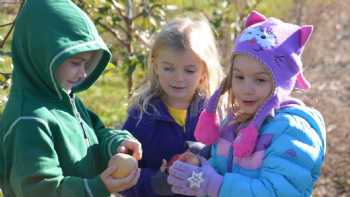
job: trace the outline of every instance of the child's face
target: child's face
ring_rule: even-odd
[[[188,50],[182,51],[178,50],[167,49],[163,50],[160,50],[155,60],[155,70],[158,77],[161,88],[165,92],[165,96],[166,102],[170,105],[174,107],[182,108],[186,108],[190,102],[195,92],[202,80],[204,80],[204,65],[192,52]]]
[[[93,54],[93,52],[84,52],[70,58],[64,61],[62,65],[60,65],[55,74],[58,81],[62,87],[69,91],[76,85],[80,84],[87,76],[87,71],[86,64],[91,58]]]
[[[253,115],[257,110],[272,93],[273,85],[273,81],[270,73],[266,66],[261,63],[255,59],[250,57],[246,55],[237,55],[234,60],[233,64],[232,83],[232,92],[235,98],[236,105],[238,104],[240,112]]]

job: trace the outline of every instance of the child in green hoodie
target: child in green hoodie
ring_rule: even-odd
[[[140,144],[129,132],[105,128],[96,114],[87,109],[75,93],[88,89],[102,73],[111,58],[111,54],[99,35],[95,27],[87,15],[73,3],[69,0],[27,0],[16,21],[13,37],[12,50],[14,69],[10,95],[1,121],[0,130],[0,184],[5,196],[51,196],[101,197],[133,187],[139,178],[140,170],[136,169],[126,178],[116,179],[111,176],[118,166],[108,165],[115,154],[122,148],[130,149],[136,159],[140,159],[142,154]]]

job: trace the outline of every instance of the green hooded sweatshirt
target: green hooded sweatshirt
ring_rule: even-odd
[[[10,95],[1,121],[0,132],[0,185],[6,197],[11,196],[50,197],[63,196],[67,197],[94,196],[99,197],[110,196],[99,175],[106,168],[111,155],[115,154],[120,143],[127,138],[134,138],[126,131],[116,130],[105,128],[97,116],[83,105],[79,98],[75,97],[74,93],[85,90],[91,86],[101,74],[110,60],[111,54],[99,35],[93,23],[84,12],[69,0],[27,0],[16,21],[12,46],[14,69]],[[55,73],[58,68],[66,59],[86,51],[97,51],[95,56],[89,63],[95,68],[82,83],[72,89],[72,93],[68,94],[60,85],[55,78]]]

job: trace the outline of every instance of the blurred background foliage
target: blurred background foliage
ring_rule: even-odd
[[[290,20],[301,24],[305,22],[304,11],[310,6],[317,6],[321,8],[329,6],[333,1],[328,0],[232,0],[209,1],[197,0],[72,0],[91,17],[113,54],[113,58],[107,69],[94,87],[81,94],[82,99],[95,111],[99,114],[107,126],[121,125],[125,118],[128,98],[134,88],[138,86],[145,74],[147,67],[147,56],[152,36],[156,32],[168,21],[178,16],[202,14],[208,18],[216,35],[218,47],[222,57],[222,65],[227,65],[229,60],[231,44],[236,34],[241,31],[244,18],[253,8],[267,15]],[[11,80],[11,72],[12,68],[10,48],[11,42],[11,36],[10,31],[21,4],[22,0],[0,0],[0,44],[4,46],[0,50],[0,117],[7,99]]]
[[[209,19],[218,41],[218,46],[222,54],[222,64],[226,65],[228,61],[232,40],[242,27],[242,20],[251,10],[256,9],[265,14],[281,17],[292,10],[294,5],[292,0],[250,0],[246,1],[238,0],[205,1],[201,0],[125,0],[121,1],[115,0],[72,0],[91,17],[113,54],[113,58],[107,69],[94,87],[80,95],[86,104],[99,114],[107,126],[121,125],[126,115],[128,98],[133,89],[137,87],[140,83],[144,75],[147,68],[147,56],[152,36],[155,32],[159,31],[160,27],[170,20],[177,16],[201,14],[205,16]],[[11,74],[12,66],[10,52],[11,35],[8,37],[4,45],[0,50],[0,116],[6,102],[11,80]],[[9,31],[22,1],[16,0],[0,0],[0,34],[0,41],[4,41],[5,36]]]
[[[251,10],[255,9],[268,16],[273,16],[300,24],[310,23],[315,25],[315,29],[319,29],[318,24],[322,24],[322,16],[324,12],[334,8],[335,0],[224,0],[218,1],[208,0],[90,0],[73,0],[78,6],[85,10],[95,23],[99,31],[113,53],[113,58],[107,69],[94,87],[81,94],[84,101],[95,111],[100,115],[107,126],[120,125],[125,117],[128,98],[134,88],[138,86],[145,74],[147,67],[147,56],[152,36],[156,32],[168,21],[178,16],[202,14],[208,18],[216,35],[218,47],[222,57],[222,66],[227,65],[229,60],[231,44],[236,34],[241,31],[244,18]],[[12,63],[10,50],[11,38],[10,31],[21,4],[22,0],[0,0],[0,117],[7,99],[11,80]],[[333,55],[326,56],[324,50],[319,50],[320,46],[327,47],[320,43],[307,48],[316,49],[312,54],[307,52],[306,62],[312,65],[334,61]],[[343,57],[336,53],[336,62],[348,62]],[[346,21],[341,22],[335,27],[342,29]],[[328,16],[337,13],[337,11],[329,12]],[[346,34],[340,36],[346,37]]]

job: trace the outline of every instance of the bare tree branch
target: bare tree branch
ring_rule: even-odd
[[[10,23],[0,25],[0,28],[11,25],[14,23],[12,22]]]
[[[12,31],[14,27],[15,22],[13,22],[10,29],[7,33],[4,38],[0,44],[0,48],[4,48],[3,47],[5,44]]]
[[[112,34],[116,40],[120,43],[125,47],[129,46],[128,45],[122,38],[121,39],[117,31],[110,27],[106,24],[102,23],[102,22],[98,20],[94,22],[100,26],[108,32]],[[115,23],[114,25],[116,26],[126,35],[128,34],[127,30],[119,24]],[[117,3],[113,0],[110,1],[112,2],[114,7],[116,8],[124,20],[125,20],[125,18],[122,14],[121,11],[116,4]],[[86,9],[86,13],[92,18],[93,18],[87,10]],[[80,0],[80,2],[84,2],[81,0]]]
[[[122,11],[118,6],[117,4],[119,4],[114,0],[110,0],[110,1],[115,9],[117,10],[118,14],[122,17],[124,21],[125,21],[129,20],[126,18],[128,17],[124,15]]]
[[[128,1],[127,6],[127,13],[126,14],[128,21],[132,21],[133,15],[133,4],[132,0],[128,0],[127,3]]]
[[[11,78],[12,73],[8,73],[0,72],[0,75],[4,76],[6,80],[10,78]]]
[[[145,8],[145,5],[147,5],[148,1],[146,3],[145,0],[143,0],[140,7],[143,7],[142,11],[135,15],[136,16],[131,16],[130,20],[131,19],[133,21],[137,19],[139,17],[143,16],[145,12],[147,12]]]
[[[124,27],[117,23],[114,23],[113,25],[118,27],[124,34],[127,34],[128,33],[126,29]]]
[[[0,51],[0,56],[11,56],[11,52],[8,52]]]
[[[137,39],[142,42],[142,44],[148,47],[150,46],[149,42],[145,40],[142,36],[139,35],[141,34],[136,33],[134,34]]]
[[[143,16],[144,12],[145,11],[142,11],[140,12],[131,19],[132,21],[135,20],[140,17]]]
[[[117,4],[119,4],[114,0],[110,0],[114,8],[116,9],[118,13],[122,18],[127,27],[127,29],[126,29],[119,25],[120,29],[127,35],[130,34],[128,33],[134,29],[131,28],[132,20],[128,17],[129,13],[129,10],[128,13],[124,14],[123,13],[121,9],[119,8]]]
[[[158,8],[156,7],[161,7],[161,5],[159,4],[155,4],[151,6],[147,12],[150,13],[154,10],[152,9]],[[144,10],[142,11],[132,18],[132,20],[134,20],[142,16],[143,16],[143,15],[145,11]]]
[[[97,23],[103,28],[114,36],[114,39],[115,37],[117,41],[121,43],[124,47],[127,47],[128,45],[125,41],[120,38],[117,32],[118,31],[116,31],[108,26],[109,25],[104,24],[99,21]]]
[[[0,44],[0,49],[1,47],[2,49],[5,44],[13,29],[15,25],[15,22],[17,18],[18,14],[17,14],[14,20],[11,25],[10,30],[9,30]],[[20,13],[26,0],[23,0],[20,6],[18,13]]]

